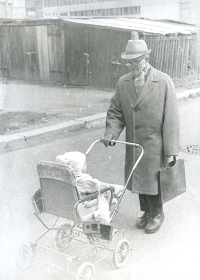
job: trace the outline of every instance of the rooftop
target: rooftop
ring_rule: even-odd
[[[0,26],[25,25],[49,25],[63,23],[77,24],[78,25],[94,26],[102,28],[108,28],[122,30],[133,31],[137,31],[144,34],[159,34],[163,35],[178,34],[183,34],[188,35],[196,33],[200,28],[194,25],[181,22],[162,20],[153,20],[140,18],[124,17],[66,17],[68,18],[56,19],[41,19],[27,20],[21,19],[10,20],[0,19]]]
[[[168,22],[154,20],[134,18],[129,18],[121,17],[117,18],[96,17],[92,18],[66,18],[61,20],[63,21],[78,24],[83,24],[97,26],[101,27],[105,27],[121,29],[132,30],[145,33],[158,34],[166,35],[171,34],[192,34],[197,32],[198,28],[194,25],[167,21]]]

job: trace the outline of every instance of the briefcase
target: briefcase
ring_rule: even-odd
[[[159,170],[160,187],[161,195],[162,202],[164,203],[168,201],[185,192],[186,192],[185,168],[185,167],[183,159],[176,160],[176,157],[174,156],[172,161],[168,163],[168,161],[165,162],[165,166]]]

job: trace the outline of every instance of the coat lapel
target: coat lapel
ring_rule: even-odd
[[[154,81],[158,82],[158,78],[156,76],[155,78],[154,72],[155,72],[153,67],[151,67],[151,70],[143,87],[141,91],[138,96],[137,100],[136,101],[136,106],[139,103],[151,92],[155,85]]]

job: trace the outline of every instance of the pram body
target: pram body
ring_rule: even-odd
[[[141,148],[141,154],[134,166],[128,180],[125,185],[124,190],[116,205],[113,206],[113,193],[114,191],[112,187],[108,187],[101,189],[101,193],[108,198],[111,215],[111,220],[110,224],[106,224],[99,220],[95,220],[94,213],[98,208],[97,202],[99,191],[82,198],[76,186],[76,179],[72,168],[65,165],[53,162],[41,161],[36,165],[40,183],[40,188],[33,194],[32,201],[36,218],[41,222],[46,229],[44,233],[37,238],[33,243],[25,243],[20,247],[16,261],[19,268],[24,269],[28,268],[36,259],[42,262],[56,267],[79,279],[93,279],[95,274],[95,264],[107,257],[113,254],[113,260],[116,267],[122,267],[127,261],[130,250],[130,246],[128,240],[124,239],[124,231],[115,229],[112,225],[112,223],[119,207],[122,198],[126,190],[126,186],[134,170],[140,161],[143,154],[143,148],[137,144],[118,141],[112,141],[124,144],[134,145]],[[54,241],[47,245],[40,244],[45,236],[55,230],[55,237]],[[47,225],[42,218],[43,213],[54,216],[55,220],[51,226]],[[56,260],[61,259],[60,264],[55,264],[51,257],[47,257],[47,251],[51,255],[56,255]],[[87,155],[95,144],[102,141],[99,139],[90,146],[85,155]],[[57,226],[59,219],[65,220],[64,224]],[[116,235],[118,243],[114,241]]]

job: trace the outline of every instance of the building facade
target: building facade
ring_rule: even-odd
[[[26,0],[26,13],[28,18],[43,18],[43,0]]]
[[[133,16],[137,18],[162,19],[167,19],[186,22],[195,24],[199,21],[198,17],[200,4],[200,0],[152,0],[154,1],[146,0],[125,0],[127,1],[119,0],[43,0],[43,18],[62,18],[70,16],[86,17],[89,16]]]
[[[0,0],[0,18],[5,19],[22,19],[26,18],[26,7],[25,0]]]
[[[0,18],[14,19],[33,18],[43,18],[52,19],[56,18],[102,16],[114,17],[119,16],[132,16],[136,18],[160,19],[164,19],[187,22],[200,26],[200,19],[199,15],[200,11],[200,0],[133,0],[62,0],[0,0]]]

